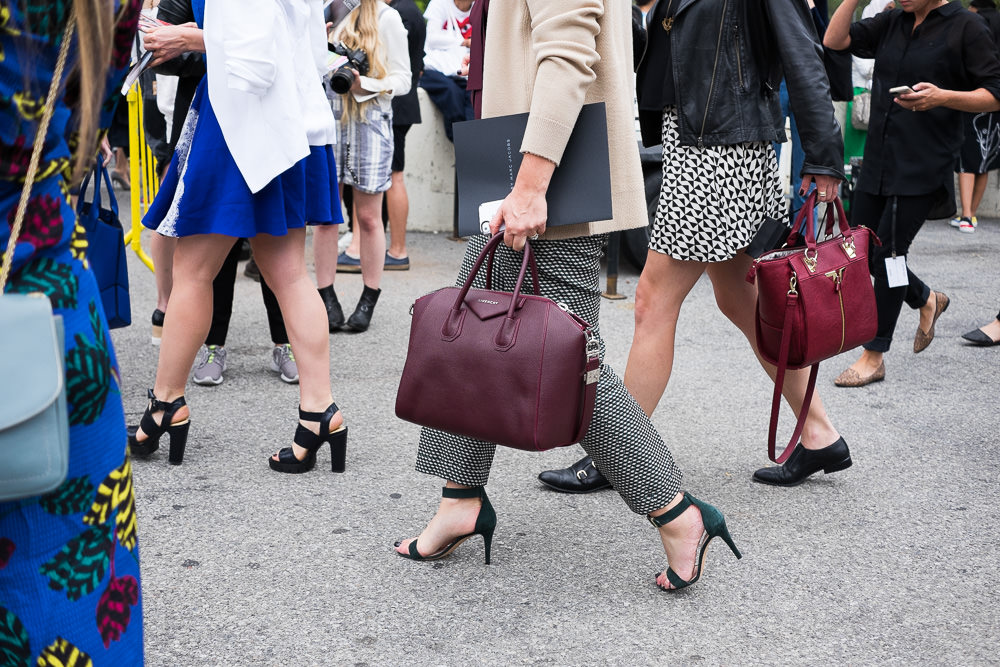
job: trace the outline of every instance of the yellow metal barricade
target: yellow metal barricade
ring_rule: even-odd
[[[129,91],[127,97],[129,112],[129,154],[131,190],[130,197],[131,226],[125,237],[125,243],[151,271],[155,271],[152,260],[140,245],[140,235],[143,228],[141,221],[149,207],[159,187],[159,181],[156,168],[156,161],[145,139],[143,120],[143,104],[140,86],[137,82]]]

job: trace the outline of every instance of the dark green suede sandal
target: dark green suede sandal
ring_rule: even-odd
[[[476,522],[474,531],[468,534],[457,537],[444,547],[436,552],[426,556],[419,554],[416,538],[410,543],[406,554],[396,552],[402,557],[418,561],[430,561],[442,559],[450,555],[462,542],[475,535],[483,535],[485,550],[485,564],[490,565],[492,539],[496,527],[497,519],[496,514],[488,498],[484,487],[476,487],[464,489],[444,487],[442,491],[442,498],[462,499],[481,498],[482,504]],[[400,542],[396,542],[395,546],[399,546]]]
[[[648,516],[649,521],[658,528],[669,523],[678,517],[686,510],[693,505],[699,509],[704,527],[704,531],[699,543],[694,576],[689,580],[681,579],[669,566],[665,571],[667,579],[674,588],[668,588],[657,583],[658,588],[669,592],[687,587],[697,582],[702,574],[704,566],[704,559],[710,542],[716,537],[721,537],[739,560],[743,556],[736,546],[730,535],[723,515],[718,509],[711,505],[698,500],[685,492],[681,502],[672,509],[657,517]],[[656,573],[657,579],[660,573]]]

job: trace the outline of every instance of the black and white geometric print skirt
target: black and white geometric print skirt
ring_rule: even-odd
[[[698,147],[680,145],[676,108],[671,106],[664,109],[662,138],[663,150],[663,178],[658,206],[649,244],[650,249],[680,260],[714,262],[730,259],[746,247],[765,217],[784,218],[786,211],[774,149],[769,142],[750,142],[730,145]]]

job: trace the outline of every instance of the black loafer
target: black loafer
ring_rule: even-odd
[[[813,474],[821,470],[826,474],[846,469],[853,464],[845,440],[841,438],[832,444],[820,450],[808,450],[798,443],[792,453],[783,465],[759,469],[753,475],[754,481],[766,484],[780,486],[795,486],[800,484]]]
[[[543,484],[556,491],[567,493],[583,494],[611,488],[611,484],[596,468],[591,457],[587,456],[565,469],[543,471],[538,477]]]

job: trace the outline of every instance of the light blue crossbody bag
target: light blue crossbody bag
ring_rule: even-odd
[[[12,265],[14,252],[24,219],[27,202],[33,185],[64,67],[74,25],[72,18],[67,26],[39,128],[0,274],[0,349],[18,350],[18,354],[5,360],[0,385],[0,502],[40,495],[56,489],[66,479],[69,459],[69,432],[63,360],[62,318],[53,314],[50,300],[43,295],[3,294]]]

